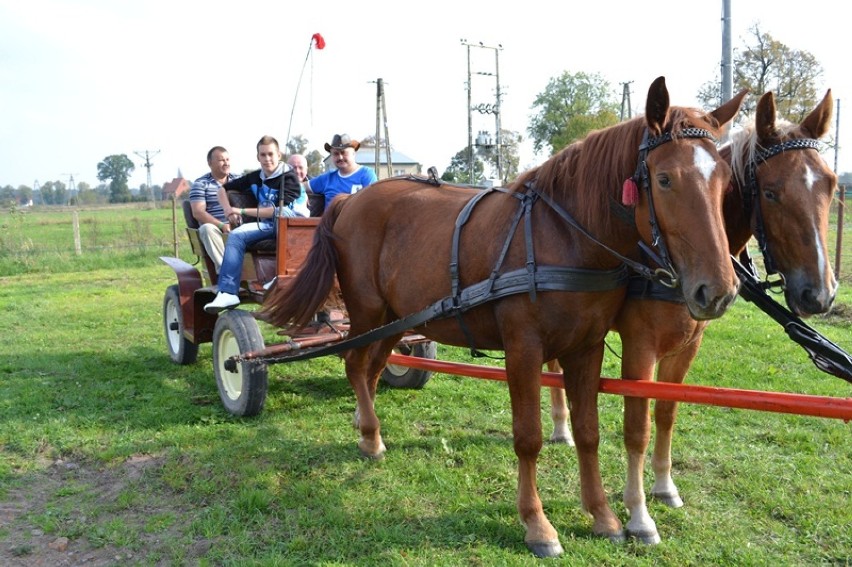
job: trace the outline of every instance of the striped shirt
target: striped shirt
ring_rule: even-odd
[[[214,217],[224,222],[226,220],[223,208],[219,201],[218,192],[220,185],[215,179],[210,172],[209,172],[194,181],[191,187],[189,197],[191,202],[205,201],[206,205],[206,211]],[[239,176],[232,174],[228,174],[228,181],[232,181]]]

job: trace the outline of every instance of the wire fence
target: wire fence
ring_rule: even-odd
[[[181,200],[160,202],[83,208],[48,206],[0,211],[0,276],[27,271],[39,271],[40,264],[61,261],[72,263],[87,259],[127,255],[159,256],[164,255],[179,257],[189,261],[194,261],[186,234]],[[828,244],[830,257],[838,280],[852,281],[852,243],[846,243],[846,237],[852,229],[852,215],[845,212],[847,200],[852,198],[852,186],[841,186],[830,212]],[[755,259],[760,259],[756,243],[753,239],[749,249]]]

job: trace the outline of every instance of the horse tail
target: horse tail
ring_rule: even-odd
[[[337,198],[325,211],[314,234],[312,245],[300,269],[294,277],[275,287],[266,297],[258,314],[258,318],[280,327],[301,328],[308,324],[329,299],[336,282],[337,253],[333,243],[334,239],[333,228],[345,198]]]

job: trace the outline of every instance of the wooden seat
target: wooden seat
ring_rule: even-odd
[[[190,244],[191,250],[198,260],[205,285],[206,286],[216,285],[218,278],[214,263],[208,254],[201,241],[199,235],[199,224],[192,214],[191,203],[188,199],[182,202],[182,210],[186,224],[186,231]]]

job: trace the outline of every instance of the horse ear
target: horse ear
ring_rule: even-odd
[[[803,129],[809,132],[814,139],[821,139],[828,131],[832,117],[834,104],[831,89],[828,89],[826,94],[820,103],[805,119],[801,125]]]
[[[748,89],[743,89],[736,95],[729,100],[724,104],[710,113],[718,122],[720,126],[724,126],[736,116],[739,111],[745,97],[748,93]]]
[[[665,84],[665,76],[660,76],[651,84],[646,101],[646,106],[645,117],[647,126],[654,136],[661,135],[667,121],[670,104],[669,94]]]
[[[756,131],[758,140],[767,141],[772,139],[777,136],[777,131],[775,123],[776,119],[776,107],[773,91],[769,91],[760,97],[756,110],[755,119]]]

